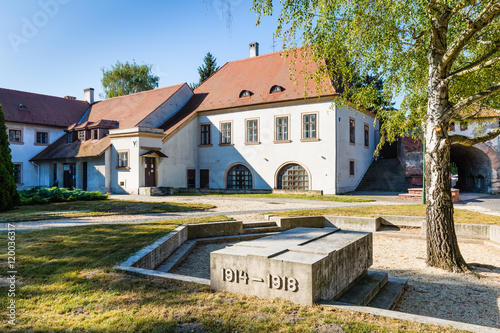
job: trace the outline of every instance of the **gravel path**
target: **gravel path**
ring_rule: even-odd
[[[390,277],[408,279],[408,287],[396,308],[397,311],[492,327],[500,328],[500,249],[494,247],[473,243],[460,243],[462,254],[468,263],[480,263],[482,267],[476,267],[479,277],[472,274],[453,274],[439,269],[428,267],[425,262],[425,241],[421,239],[412,239],[374,234],[374,263],[370,270],[387,272]],[[234,243],[223,244],[205,244],[197,246],[189,256],[172,272],[183,275],[193,276],[210,279],[209,253]]]

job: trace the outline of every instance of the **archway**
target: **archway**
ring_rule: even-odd
[[[498,163],[498,159],[494,153],[491,155],[488,149],[492,150],[486,145],[476,145],[472,147],[465,146],[458,144],[453,144],[451,147],[451,162],[456,164],[458,171],[458,180],[455,188],[459,189],[463,192],[468,192],[489,193],[493,188],[493,182],[496,182]]]
[[[253,177],[251,172],[245,165],[241,164],[235,164],[229,168],[226,174],[226,189],[253,189]]]

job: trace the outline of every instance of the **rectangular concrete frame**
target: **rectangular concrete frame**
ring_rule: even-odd
[[[367,232],[347,231],[331,228],[316,229],[310,228],[296,228],[279,234],[251,241],[242,242],[227,248],[212,252],[210,256],[211,266],[211,289],[216,290],[223,290],[269,298],[281,298],[300,304],[310,305],[321,299],[335,299],[352,286],[358,279],[364,275],[373,262],[372,241],[372,234]]]

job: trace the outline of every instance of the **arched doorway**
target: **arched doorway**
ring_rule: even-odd
[[[243,164],[237,164],[231,167],[230,167],[227,173],[226,178],[226,189],[252,189],[253,183],[253,179],[251,171]]]
[[[291,163],[283,166],[279,171],[277,177],[277,189],[290,190],[295,190],[304,191],[309,190],[310,182],[310,178],[308,172],[300,165],[295,163]]]
[[[451,162],[457,166],[458,172],[458,180],[455,188],[459,189],[463,192],[468,192],[487,193],[492,190],[492,176],[496,177],[496,170],[494,176],[492,171],[493,164],[488,154],[483,151],[485,149],[480,149],[475,146],[471,147],[458,144],[453,144],[451,147]]]

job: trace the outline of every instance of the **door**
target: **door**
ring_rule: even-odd
[[[209,170],[207,169],[200,169],[200,188],[209,188]]]
[[[156,187],[156,159],[153,157],[145,157],[145,187]]]
[[[87,166],[88,168],[87,162],[83,162],[82,165],[82,175],[83,179],[82,190],[87,191]]]
[[[187,172],[187,188],[189,188],[191,189],[196,187],[196,170],[194,169],[188,169]]]
[[[72,189],[75,187],[76,183],[76,164],[74,163],[65,163],[64,165],[63,163],[64,176],[63,183],[63,187],[67,188]]]

